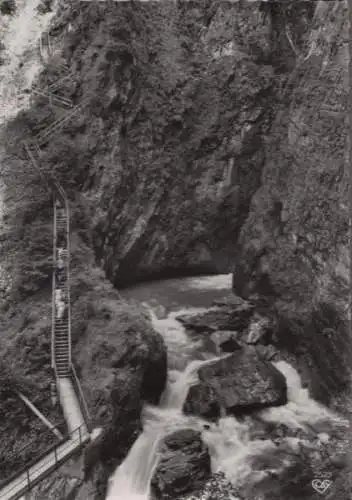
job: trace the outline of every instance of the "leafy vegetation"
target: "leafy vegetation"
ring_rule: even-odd
[[[17,9],[15,0],[2,0],[0,3],[0,14],[5,15],[12,15],[16,12],[16,8]]]

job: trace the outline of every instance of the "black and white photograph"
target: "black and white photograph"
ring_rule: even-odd
[[[351,292],[352,124],[352,6],[349,0],[0,0],[0,500],[352,500],[352,296]]]

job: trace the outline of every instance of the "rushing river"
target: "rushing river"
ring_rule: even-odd
[[[277,447],[271,439],[252,439],[249,432],[253,423],[251,418],[240,421],[233,417],[222,418],[217,424],[210,424],[199,418],[184,416],[181,410],[190,385],[197,381],[197,370],[201,365],[210,361],[215,357],[205,351],[199,341],[192,341],[177,318],[178,315],[198,312],[210,307],[213,301],[227,295],[231,288],[231,274],[208,277],[177,279],[140,285],[124,292],[126,298],[140,301],[148,308],[155,328],[164,338],[168,348],[169,376],[167,388],[158,407],[145,406],[143,420],[144,431],[135,442],[125,460],[111,477],[107,496],[107,500],[148,500],[150,495],[150,484],[154,469],[158,462],[158,445],[163,437],[172,431],[183,428],[192,428],[201,431],[203,439],[209,447],[213,471],[222,470],[233,484],[240,486],[247,481],[254,483],[264,479],[268,471],[253,470],[253,457],[265,456],[272,465],[271,470],[279,474],[290,462],[275,457]],[[293,429],[316,428],[322,439],[327,436],[325,430],[331,421],[336,421],[336,416],[310,398],[308,391],[302,387],[299,375],[294,368],[283,360],[273,364],[286,376],[288,388],[288,401],[286,405],[262,411],[258,416],[264,421],[284,424]],[[288,448],[297,453],[299,449],[299,440],[295,438],[286,438]]]

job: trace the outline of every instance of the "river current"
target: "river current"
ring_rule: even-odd
[[[202,364],[211,362],[215,356],[206,351],[199,340],[194,341],[187,334],[182,324],[177,319],[178,315],[196,313],[211,307],[213,301],[227,295],[231,288],[231,275],[219,275],[217,276],[176,279],[139,285],[124,292],[125,298],[139,301],[148,309],[154,327],[163,337],[167,346],[169,367],[167,387],[158,407],[146,406],[143,413],[143,432],[135,442],[125,460],[116,470],[110,479],[107,500],[148,500],[150,496],[150,484],[153,472],[158,462],[158,446],[164,436],[177,429],[190,428],[201,431],[204,442],[208,445],[211,456],[212,472],[222,471],[233,484],[239,487],[248,481],[255,483],[264,480],[269,470],[256,470],[252,467],[253,457],[272,456],[274,465],[271,471],[279,474],[291,462],[274,459],[277,448],[271,438],[252,439],[250,431],[254,421],[249,417],[240,421],[231,416],[224,417],[215,425],[196,417],[183,416],[182,408],[189,386],[197,381],[197,370]],[[329,437],[324,428],[328,428],[330,422],[336,421],[337,417],[326,408],[313,400],[302,386],[299,374],[291,365],[284,361],[277,361],[274,365],[286,378],[288,389],[288,401],[286,405],[261,411],[258,416],[264,421],[283,424],[292,429],[316,429],[317,436],[324,440]],[[299,438],[286,438],[288,449],[295,453],[299,450]]]

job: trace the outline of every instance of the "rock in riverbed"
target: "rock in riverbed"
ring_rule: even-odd
[[[255,350],[246,348],[233,353],[225,358],[220,359],[201,367],[198,371],[200,381],[189,389],[183,409],[186,414],[195,414],[211,420],[218,418],[222,408],[228,414],[238,415],[265,407],[282,405],[287,402],[286,385],[285,377],[270,363],[259,357]]]
[[[152,481],[152,491],[155,499],[161,500],[178,497],[180,495],[191,492],[200,488],[208,478],[211,472],[210,457],[207,446],[202,442],[200,432],[190,429],[183,429],[173,433],[165,438],[163,446],[161,451],[162,455],[161,459],[155,471]]]
[[[215,307],[204,313],[193,315],[180,315],[177,318],[185,327],[190,333],[210,333],[219,330],[236,330],[243,331],[248,325],[253,312],[253,305],[247,302],[235,305],[227,305]]]
[[[233,352],[236,350],[241,349],[241,345],[237,342],[238,333],[234,331],[223,330],[219,330],[213,333],[212,333],[208,341],[208,345],[211,350],[217,354],[228,352],[227,353]]]

